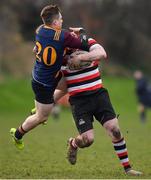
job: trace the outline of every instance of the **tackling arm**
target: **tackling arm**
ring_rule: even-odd
[[[54,101],[56,102],[62,98],[63,96],[67,94],[67,87],[64,77],[62,77],[58,84],[58,85],[54,93]]]
[[[107,57],[106,51],[104,49],[101,45],[97,43],[98,44],[95,44],[91,46],[90,45],[89,52],[87,53],[78,55],[78,57],[76,57],[77,61],[79,60],[80,61],[93,61],[97,59],[100,60],[98,59],[102,60],[100,59],[106,59]],[[85,31],[82,27],[78,27],[76,28],[70,27],[69,29],[73,32],[78,36],[83,35],[85,35]]]
[[[87,53],[78,55],[81,62],[82,61],[93,61],[97,59],[97,60],[106,59],[107,57],[107,55],[104,49],[101,45],[97,44],[93,45],[91,48],[90,46],[90,51]]]

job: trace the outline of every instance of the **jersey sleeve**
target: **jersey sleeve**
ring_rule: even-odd
[[[99,43],[95,40],[96,39],[90,38],[89,37],[88,42],[89,47],[93,47],[91,46],[95,45]]]
[[[88,51],[90,47],[88,43],[87,44],[85,39],[83,39],[77,38],[72,35],[71,34],[70,32],[66,31],[64,33],[65,38],[64,39],[64,47],[66,47],[80,49],[87,51]]]
[[[95,40],[96,39],[91,38],[88,39],[89,48],[94,47],[96,45],[102,45]],[[107,56],[105,59],[106,60],[108,60],[108,53]]]

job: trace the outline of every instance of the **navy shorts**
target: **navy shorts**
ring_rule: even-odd
[[[94,94],[71,97],[70,97],[69,101],[70,101],[73,117],[78,130],[80,134],[81,134],[91,129],[93,129],[93,126],[94,116],[97,121],[99,121],[102,125],[106,122],[110,120],[115,118],[116,116],[115,112],[110,101],[109,95],[107,90],[104,88],[102,88],[102,89],[94,93]]]
[[[36,101],[43,104],[50,104],[54,103],[54,101],[53,97],[54,91],[56,87],[52,88],[45,86],[44,85],[39,83],[34,80],[32,80],[32,88],[34,92]]]

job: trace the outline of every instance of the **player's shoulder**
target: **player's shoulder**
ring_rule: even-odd
[[[52,32],[56,32],[61,33],[62,31],[62,29],[56,29],[51,27],[44,24],[42,24],[39,26],[38,27],[36,30],[36,34],[37,34],[44,31],[45,32],[49,32],[47,33]]]
[[[42,29],[44,25],[45,24],[40,24],[42,25],[39,25],[36,29],[35,33],[38,34],[39,34],[39,33]]]
[[[52,28],[47,26],[43,24],[41,24],[41,25],[37,27],[36,32],[37,35],[42,35],[46,33],[51,33],[49,32],[54,30]]]
[[[70,31],[66,29],[62,29],[60,30],[64,33],[70,33]]]
[[[91,46],[95,44],[99,44],[98,43],[94,38],[88,38],[88,44]]]
[[[67,37],[72,35],[71,34],[69,30],[65,29],[61,29],[61,33],[65,36]]]

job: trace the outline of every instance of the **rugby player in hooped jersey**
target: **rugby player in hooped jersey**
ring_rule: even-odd
[[[32,88],[35,95],[35,100],[36,114],[27,117],[25,121],[17,128],[11,128],[10,131],[13,141],[15,145],[18,149],[24,149],[24,144],[22,139],[23,135],[31,130],[48,119],[50,113],[53,106],[53,94],[56,87],[60,79],[62,74],[60,70],[62,63],[64,51],[66,47],[83,49],[84,50],[90,50],[86,40],[82,38],[77,38],[71,35],[71,33],[61,29],[63,20],[62,21],[62,16],[59,9],[57,5],[50,5],[43,8],[41,12],[41,17],[44,24],[39,27],[36,31],[36,59],[32,73]]]
[[[141,172],[132,169],[128,158],[128,152],[126,147],[126,143],[120,130],[117,118],[111,103],[108,92],[103,86],[98,67],[100,59],[105,59],[106,55],[104,48],[93,39],[88,40],[90,47],[89,57],[86,53],[79,56],[82,56],[78,59],[86,59],[92,61],[96,56],[96,60],[92,62],[90,66],[77,70],[70,70],[67,66],[62,69],[64,76],[60,82],[57,89],[55,91],[54,95],[54,99],[56,102],[64,95],[68,92],[69,94],[69,101],[71,106],[72,112],[73,117],[77,128],[79,132],[78,136],[74,138],[70,138],[68,141],[68,149],[67,156],[68,160],[71,164],[75,164],[77,159],[77,153],[79,148],[83,148],[88,147],[93,143],[94,139],[93,125],[94,117],[105,129],[107,133],[111,138],[115,151],[123,167],[126,174],[134,176],[138,176],[142,174]],[[70,62],[69,66],[70,68],[70,64],[74,65],[74,61],[72,59],[72,63]],[[80,65],[77,63],[75,63],[75,67]]]

